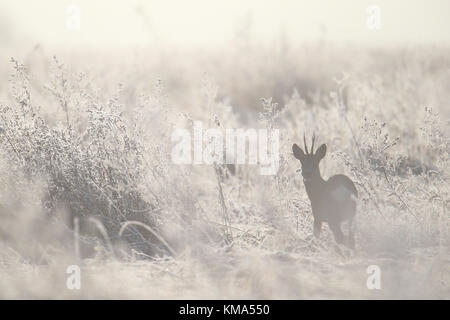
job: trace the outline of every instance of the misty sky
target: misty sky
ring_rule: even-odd
[[[316,40],[323,36],[330,41],[345,42],[359,42],[372,44],[387,43],[450,43],[450,0],[401,0],[381,1],[351,0],[317,0],[313,1],[291,0],[240,1],[236,0],[143,1],[131,0],[127,1],[109,0],[42,0],[38,1],[16,0],[0,0],[0,45],[6,47],[30,46],[38,43],[48,46],[61,46],[65,45],[89,47],[116,47],[145,46],[155,44],[165,44],[187,46],[202,46],[226,44],[237,36],[248,35],[253,41],[271,41],[282,34],[291,41],[300,43],[304,41]],[[381,30],[369,30],[366,25],[368,17],[366,10],[371,5],[377,5],[381,10]],[[80,8],[80,30],[69,30],[66,26],[68,16],[67,7],[74,4]]]

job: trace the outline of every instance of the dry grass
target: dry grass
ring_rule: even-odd
[[[64,63],[39,51],[28,52],[23,62],[13,59],[10,68],[0,80],[0,139],[3,146],[0,151],[0,298],[219,298],[305,299],[326,298],[450,298],[449,185],[450,164],[449,109],[450,58],[448,48],[387,50],[324,48],[309,46],[278,51],[260,45],[242,54],[232,48],[219,52],[206,52],[197,57],[188,52],[158,53],[146,51],[126,60],[125,55],[102,55],[61,54]],[[176,128],[191,128],[193,119],[217,128],[280,128],[280,169],[276,176],[260,176],[256,166],[242,166],[224,179],[223,168],[204,165],[174,165],[170,159],[172,131]],[[356,242],[358,250],[340,255],[327,228],[320,240],[313,240],[310,206],[300,176],[294,172],[300,166],[291,154],[292,142],[299,142],[304,132],[318,134],[320,143],[327,143],[328,153],[320,169],[326,178],[337,173],[347,173],[356,183],[359,193]],[[82,289],[73,291],[66,289],[66,267],[74,263],[82,266]],[[382,270],[382,290],[367,290],[367,266],[375,264]]]

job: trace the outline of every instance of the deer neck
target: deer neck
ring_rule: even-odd
[[[309,198],[311,202],[315,202],[319,200],[323,195],[325,188],[326,181],[321,177],[320,172],[318,172],[318,174],[310,178],[302,180],[304,181],[305,188]]]

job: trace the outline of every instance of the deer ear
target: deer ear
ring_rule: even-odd
[[[324,158],[326,154],[326,149],[327,149],[325,144],[322,144],[317,150],[315,154],[317,159],[318,159],[319,162],[322,158]]]
[[[302,161],[305,155],[304,151],[296,144],[293,144],[292,148],[295,159],[296,158],[301,161]]]

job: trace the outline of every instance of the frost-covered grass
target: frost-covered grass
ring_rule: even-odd
[[[306,298],[450,298],[450,217],[449,213],[450,117],[450,57],[448,48],[382,49],[323,48],[313,46],[279,49],[254,46],[242,52],[234,48],[218,52],[141,52],[128,57],[118,54],[61,54],[53,58],[39,49],[10,60],[8,68],[2,66],[0,84],[0,178],[0,297],[5,298]],[[195,119],[213,128],[280,128],[280,168],[276,176],[261,176],[257,166],[238,166],[232,175],[224,166],[176,165],[171,162],[171,134],[175,128],[191,128]],[[359,193],[355,252],[337,248],[327,227],[319,240],[313,239],[311,208],[290,146],[314,131],[329,150],[320,167],[325,178],[343,172],[356,182]],[[82,268],[82,288],[78,292],[66,289],[66,267],[78,263]],[[382,273],[382,290],[368,290],[366,268],[378,264]],[[140,222],[122,228],[127,221]]]

